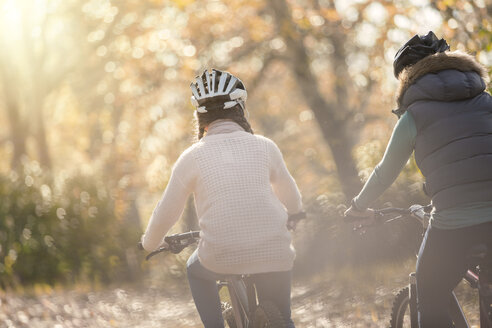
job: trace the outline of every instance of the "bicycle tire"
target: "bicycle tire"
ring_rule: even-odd
[[[225,302],[222,302],[221,305],[223,318],[227,324],[229,328],[237,328],[237,325],[235,320],[234,313],[232,307],[229,303]]]
[[[390,328],[398,328],[411,327],[409,320],[405,321],[405,315],[408,310],[408,319],[410,319],[410,297],[409,288],[405,287],[400,290],[396,295],[393,302],[391,313]]]
[[[285,328],[286,324],[285,321],[276,305],[269,301],[265,301],[260,303],[255,310],[253,321],[253,328]]]

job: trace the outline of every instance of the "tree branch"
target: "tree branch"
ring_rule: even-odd
[[[276,53],[272,51],[267,54],[267,55],[263,61],[263,65],[261,69],[257,74],[248,84],[248,93],[253,94],[258,86],[265,75],[266,72],[270,66],[274,61],[279,60],[285,61],[289,58],[281,54]]]
[[[239,48],[238,49],[238,50],[233,53],[232,53],[230,61],[235,62],[239,61],[248,56],[256,50],[262,47],[266,42],[270,41],[269,39],[268,41],[258,42],[251,42]]]
[[[289,54],[291,67],[296,77],[296,80],[306,101],[313,113],[320,128],[324,138],[331,150],[333,159],[337,168],[338,177],[344,193],[348,199],[352,197],[359,191],[361,186],[356,165],[351,153],[353,142],[354,131],[348,128],[350,121],[347,116],[347,108],[339,107],[339,101],[335,102],[330,102],[326,100],[320,90],[318,81],[311,69],[310,60],[304,44],[304,38],[302,34],[298,32],[290,14],[290,10],[285,0],[273,0],[271,1],[277,25],[278,34],[281,35],[286,43]],[[347,86],[344,82],[343,86],[342,95],[347,93]],[[343,36],[341,36],[341,46],[344,46],[343,41]]]

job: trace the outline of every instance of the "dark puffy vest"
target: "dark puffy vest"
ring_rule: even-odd
[[[484,91],[486,85],[476,72],[462,72],[455,70],[445,70],[432,74],[426,74],[409,87],[404,96],[407,110],[414,118],[417,130],[417,135],[415,147],[415,158],[418,166],[426,179],[425,192],[432,198],[432,202],[437,211],[475,202],[492,201],[492,97]]]

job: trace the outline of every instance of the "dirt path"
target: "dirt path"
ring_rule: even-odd
[[[66,328],[73,327],[153,327],[186,328],[201,327],[195,309],[189,293],[163,295],[159,290],[136,291],[132,290],[116,289],[104,292],[93,292],[89,293],[73,292],[54,293],[36,296],[20,296],[5,294],[1,296],[0,327],[6,327]],[[334,289],[327,289],[323,286],[313,289],[298,284],[293,290],[292,308],[297,327],[385,327],[384,322],[379,323],[379,316],[384,314],[387,307],[385,291],[379,290],[371,297],[364,299],[353,297],[342,300],[341,292]],[[366,301],[372,301],[370,305],[366,307]]]
[[[114,289],[105,291],[84,293],[72,291],[43,294],[36,296],[22,296],[10,294],[0,294],[0,327],[64,328],[77,327],[112,327],[145,328],[149,327],[188,328],[202,327],[188,291],[172,292],[164,293],[161,288],[143,290],[129,289]],[[319,283],[312,282],[308,285],[295,284],[293,289],[292,304],[293,318],[298,328],[343,327],[387,327],[393,294],[400,282],[392,282],[393,287],[362,288],[351,290],[338,284],[323,281]]]

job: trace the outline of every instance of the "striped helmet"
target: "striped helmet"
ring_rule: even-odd
[[[244,105],[247,98],[247,92],[241,80],[228,72],[212,69],[212,71],[205,70],[201,75],[196,77],[194,82],[191,83],[190,87],[192,92],[191,101],[199,113],[206,113],[210,110],[231,108],[238,104],[239,104],[244,111]]]

